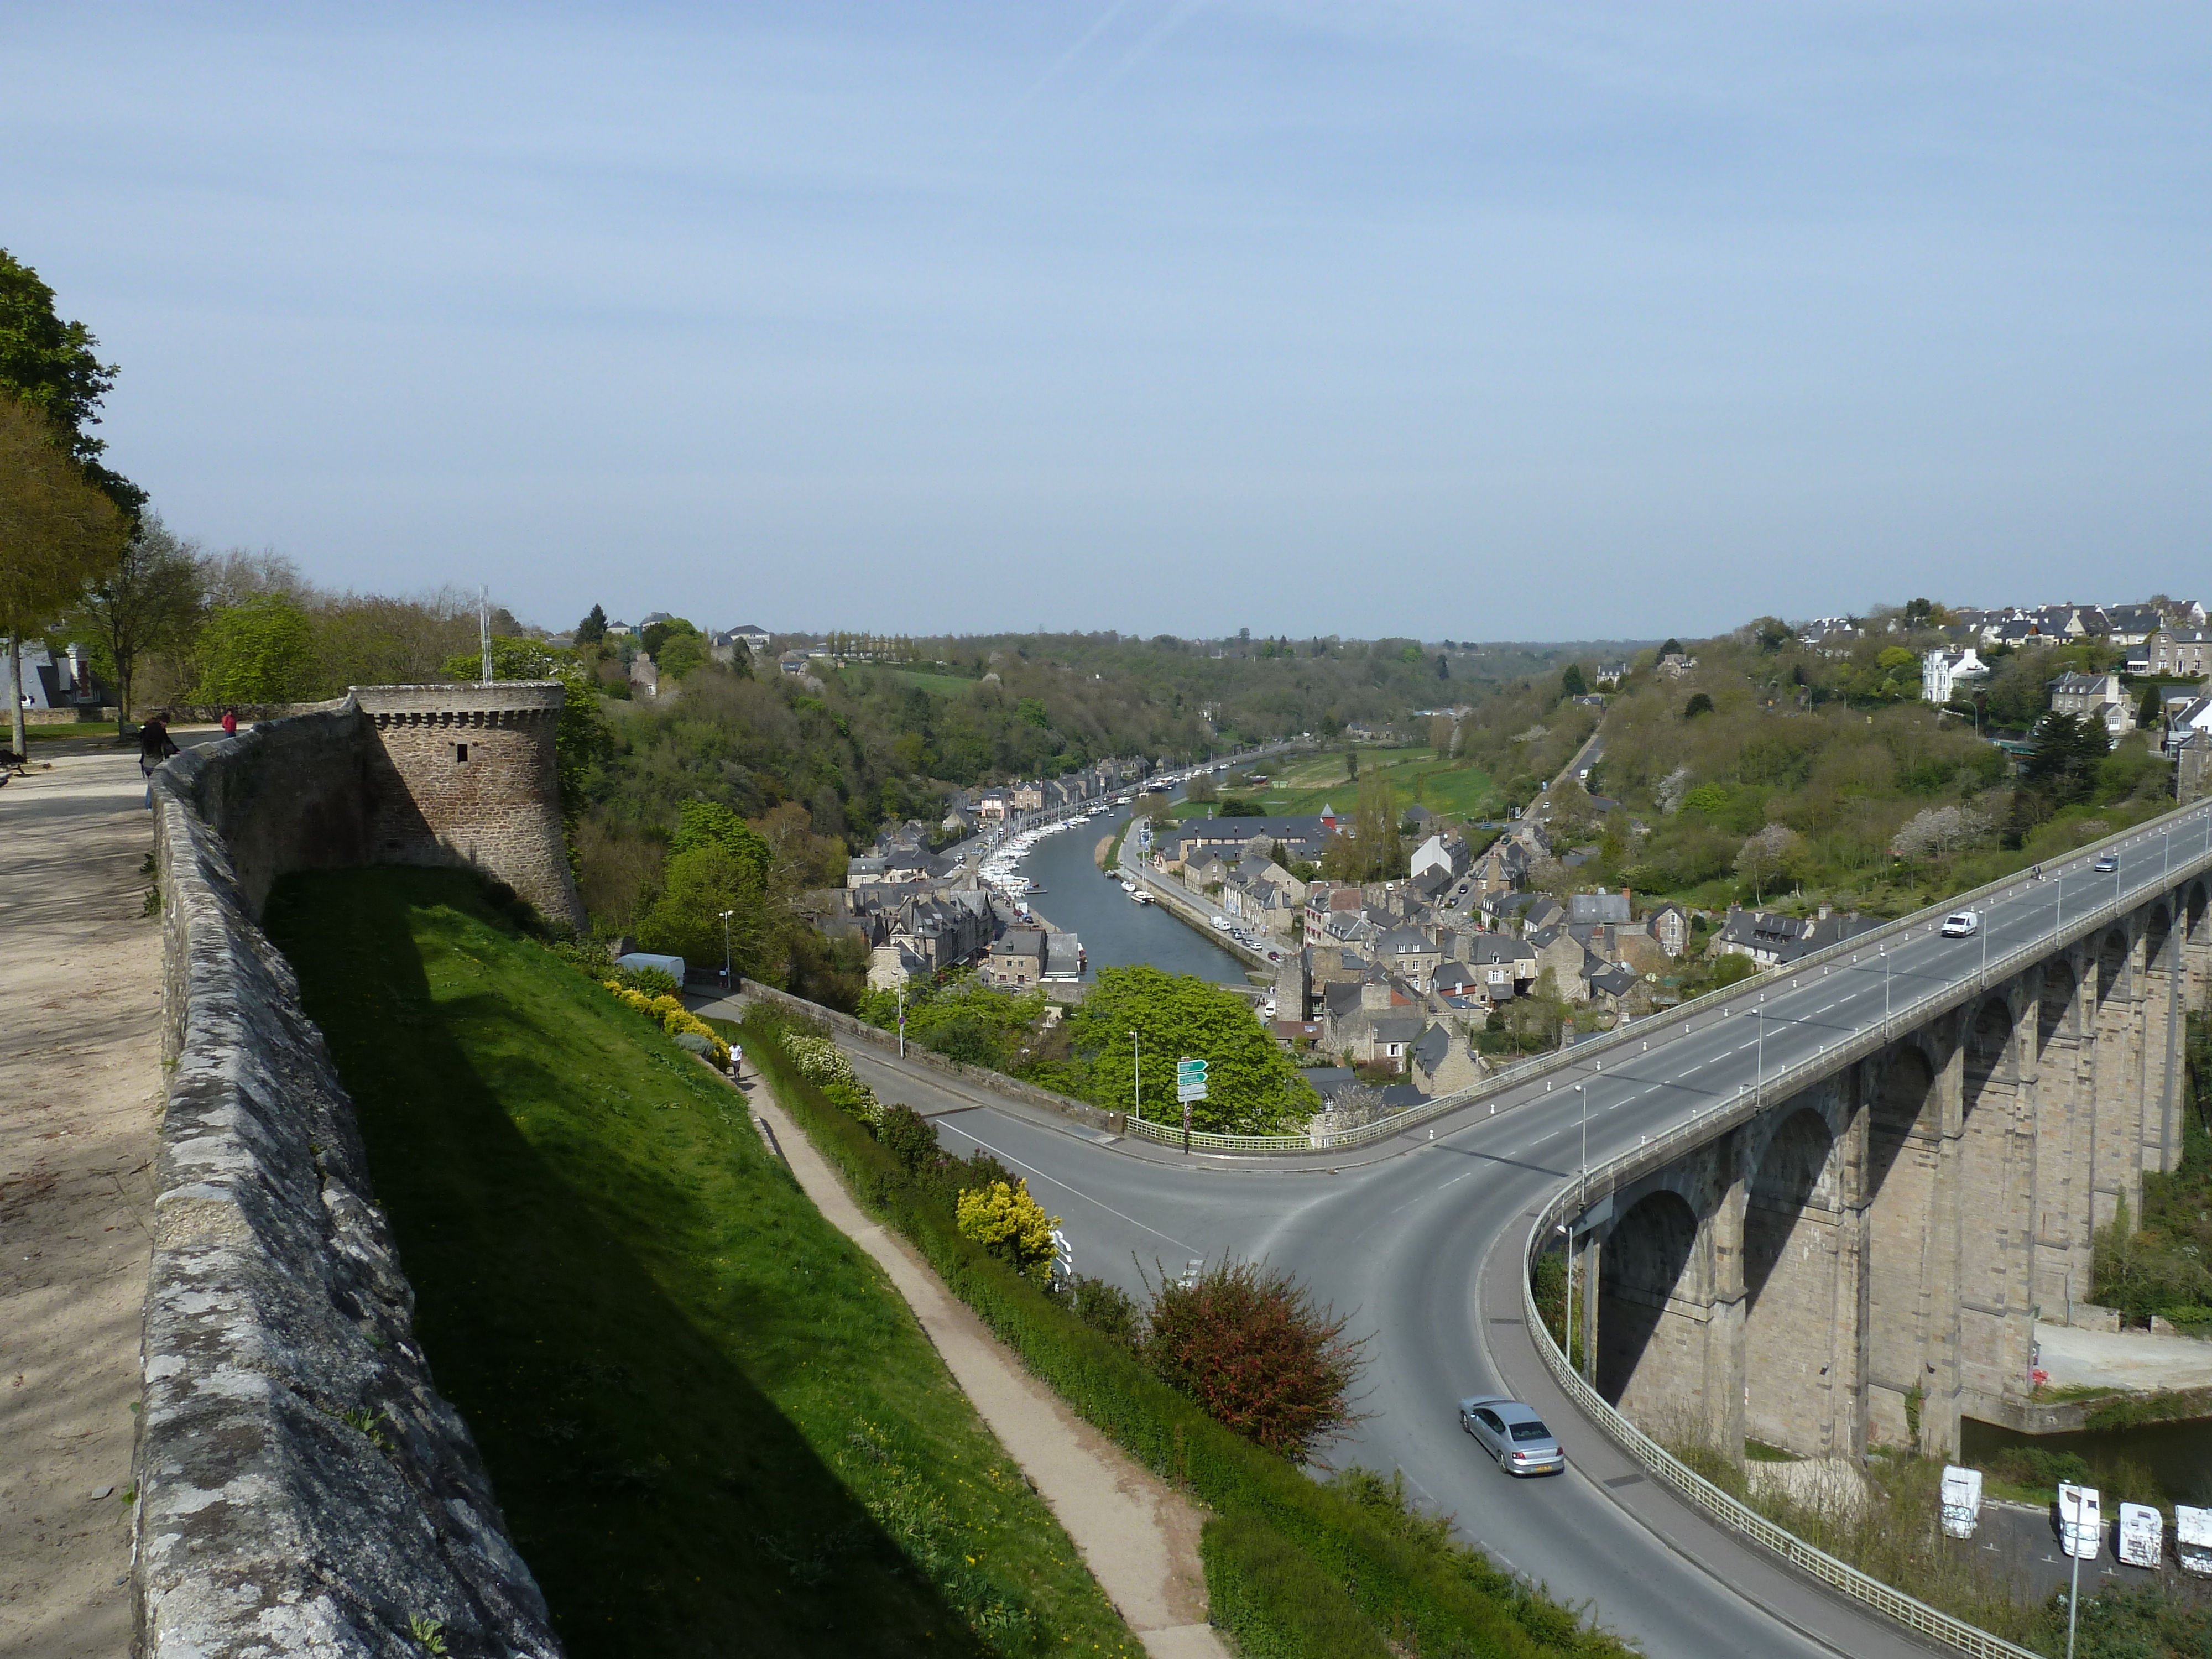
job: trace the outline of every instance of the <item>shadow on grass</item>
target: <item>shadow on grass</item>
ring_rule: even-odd
[[[469,878],[454,872],[385,870],[291,877],[272,896],[264,925],[289,957],[354,1101],[371,1168],[417,1299],[416,1336],[479,1442],[518,1546],[539,1579],[571,1653],[981,1654],[989,1650],[767,1393],[811,1364],[832,1370],[839,1342],[864,1342],[872,1310],[855,1295],[850,1327],[817,1277],[836,1278],[837,1261],[797,1212],[799,1200],[712,1084],[620,1037],[607,1044],[563,983],[470,951],[471,929],[497,928]],[[799,1388],[799,1409],[850,1416],[861,1454],[880,1462],[899,1451],[870,1437],[864,1397],[846,1401]],[[786,1309],[776,1280],[811,1291]]]

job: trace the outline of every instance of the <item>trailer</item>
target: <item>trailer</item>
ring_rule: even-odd
[[[2100,1555],[2102,1529],[2100,1496],[2097,1489],[2063,1482],[2057,1488],[2060,1540],[2065,1553],[2078,1559],[2094,1560]]]
[[[1971,1539],[1977,1530],[1984,1476],[1979,1470],[1948,1465],[1942,1472],[1940,1502],[1942,1528],[1948,1536],[1962,1539]]]
[[[2183,1571],[2197,1576],[2212,1576],[2212,1510],[2177,1504],[2175,1511],[2175,1532],[2179,1564]]]
[[[2160,1565],[2163,1555],[2162,1516],[2156,1508],[2124,1501],[2119,1505],[2116,1553],[2120,1562],[2139,1567],[2154,1569]]]

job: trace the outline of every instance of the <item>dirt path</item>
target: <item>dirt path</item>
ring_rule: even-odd
[[[1230,1659],[1225,1647],[1207,1622],[1198,1544],[1200,1516],[1189,1502],[1133,1462],[1030,1373],[963,1304],[951,1297],[913,1247],[867,1217],[763,1084],[755,1077],[744,1085],[752,1109],[766,1120],[803,1188],[828,1220],[879,1262],[908,1303],[970,1401],[1069,1533],[1093,1575],[1153,1659]]]
[[[58,1659],[126,1655],[131,1641],[129,1492],[141,1324],[150,1242],[152,1163],[159,1109],[160,922],[141,915],[152,827],[134,754],[109,752],[52,755],[52,767],[15,778],[1,793],[0,953],[0,1656]]]

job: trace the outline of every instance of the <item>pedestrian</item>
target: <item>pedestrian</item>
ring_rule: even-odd
[[[141,775],[149,777],[167,758],[179,753],[178,746],[169,736],[165,721],[166,710],[156,710],[139,728]]]
[[[231,737],[236,734],[238,723],[234,710],[226,708],[222,714],[220,724],[225,737]]]
[[[742,1048],[739,1044],[733,1042],[729,1045],[730,1054],[729,1074],[733,1080],[739,1080],[743,1057]]]

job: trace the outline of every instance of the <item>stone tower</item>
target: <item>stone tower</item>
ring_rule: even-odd
[[[548,918],[582,929],[586,921],[568,864],[561,823],[555,760],[555,733],[565,693],[557,680],[465,684],[352,687],[351,698],[372,723],[370,860],[380,864],[472,864],[507,883]]]

